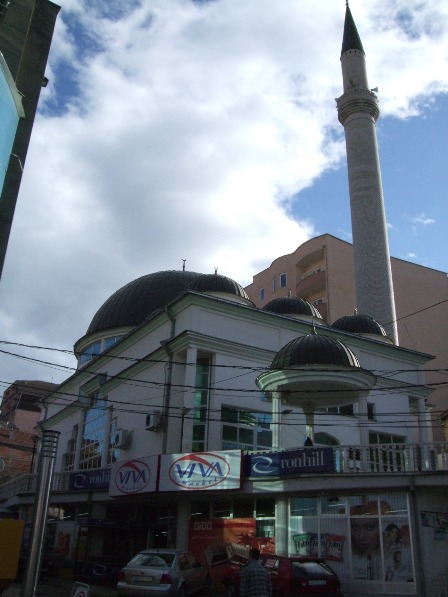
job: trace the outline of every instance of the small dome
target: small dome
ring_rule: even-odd
[[[150,314],[166,305],[183,292],[188,284],[201,274],[188,271],[172,270],[157,272],[143,276],[123,286],[107,299],[94,316],[87,331],[86,336],[99,331],[126,326],[135,326],[143,322]]]
[[[307,301],[297,297],[288,296],[277,298],[272,300],[263,307],[262,310],[272,312],[281,315],[305,315],[322,320],[322,317],[316,307]]]
[[[281,349],[273,359],[270,369],[286,369],[290,367],[298,367],[308,365],[333,365],[360,368],[360,364],[354,353],[341,342],[331,337],[320,334],[312,333],[294,340],[290,342]]]
[[[387,338],[387,334],[384,328],[373,318],[369,316],[360,314],[354,314],[339,318],[338,320],[331,325],[332,328],[349,333],[356,334],[367,334],[376,335]]]
[[[204,293],[210,293],[229,294],[250,301],[249,297],[243,287],[238,283],[227,277],[215,273],[213,274],[204,274],[200,275],[191,281],[191,282],[188,286],[188,290]]]

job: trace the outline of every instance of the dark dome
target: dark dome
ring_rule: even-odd
[[[129,283],[118,290],[102,305],[93,318],[86,334],[87,335],[106,329],[124,326],[132,326],[140,324],[152,313],[169,303],[185,290],[189,283],[202,274],[186,271],[171,270],[158,272],[143,276]]]
[[[312,304],[305,300],[297,297],[288,296],[277,298],[272,300],[263,307],[262,310],[284,315],[307,315],[318,319],[322,319],[322,317],[318,310]]]
[[[342,331],[355,334],[371,334],[386,337],[388,336],[384,328],[373,318],[369,316],[360,314],[354,314],[352,315],[342,317],[331,325],[332,328]]]
[[[298,367],[306,365],[333,365],[353,367],[360,367],[359,361],[352,351],[339,341],[331,337],[320,334],[312,333],[294,340],[285,345],[276,355],[271,365],[271,369],[285,369],[291,367]]]
[[[227,277],[215,273],[213,274],[202,274],[192,280],[188,287],[189,290],[206,293],[209,292],[218,292],[232,295],[243,298],[249,301],[249,297],[243,287],[238,283]]]

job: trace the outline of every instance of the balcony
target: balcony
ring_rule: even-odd
[[[316,293],[321,292],[326,290],[326,271],[322,269],[316,269],[315,271],[306,274],[297,278],[296,291],[296,295],[306,299],[312,295]]]
[[[378,444],[366,446],[333,446],[334,474],[339,475],[357,473],[363,473],[383,475],[388,474],[392,475],[448,472],[448,441],[424,444]],[[37,480],[37,475],[22,475],[0,486],[0,502],[21,495],[31,495],[36,492]],[[52,493],[70,493],[69,486],[70,472],[54,473],[51,487]]]

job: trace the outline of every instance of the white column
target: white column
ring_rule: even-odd
[[[288,514],[289,506],[287,497],[281,496],[276,499],[275,518],[275,536],[276,554],[288,556],[289,542],[289,516]]]

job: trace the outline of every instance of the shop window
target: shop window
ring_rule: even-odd
[[[347,579],[346,586],[350,590],[350,582],[370,581],[402,582],[411,583],[414,579],[408,502],[405,494],[375,495],[330,496],[311,497],[290,499],[290,519],[291,553],[321,557],[328,561],[340,577]]]
[[[221,501],[217,501],[212,504],[212,511],[213,509],[212,518],[228,518],[232,516],[232,505],[231,500],[223,500]]]
[[[255,450],[268,449],[272,447],[272,415],[269,413],[253,412],[229,407],[222,407],[221,413],[222,427],[222,450],[236,449],[240,449],[248,451]]]

